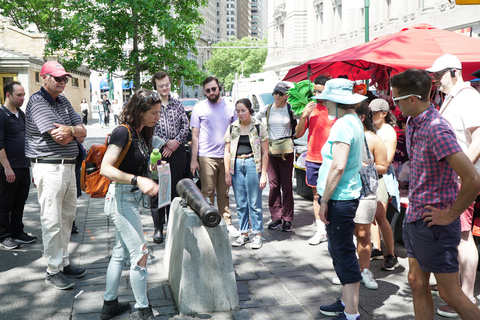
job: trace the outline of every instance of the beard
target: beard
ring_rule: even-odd
[[[209,102],[213,104],[213,103],[217,103],[219,99],[220,95],[220,93],[217,93],[219,94],[212,96],[214,97],[208,96],[207,95],[207,99],[209,100]]]

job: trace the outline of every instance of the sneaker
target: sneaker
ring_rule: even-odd
[[[46,283],[60,290],[65,290],[74,287],[74,283],[72,281],[65,277],[66,276],[62,272],[52,275],[47,272],[47,277],[46,275],[45,283]]]
[[[362,275],[362,279],[361,282],[365,284],[365,287],[369,289],[374,290],[378,289],[378,283],[376,282],[372,273],[369,269],[365,268],[361,274]]]
[[[436,284],[434,285],[430,285],[430,288],[432,296],[439,296],[438,288]]]
[[[325,315],[330,316],[336,316],[342,314],[345,308],[340,299],[339,298],[336,302],[330,305],[323,305],[319,307],[320,312]]]
[[[396,256],[394,257],[393,255],[389,254],[386,257],[384,262],[381,267],[384,270],[391,271],[395,270],[396,267],[400,265],[399,264]]]
[[[253,237],[251,248],[254,249],[259,249],[261,248],[263,244],[262,245],[262,240],[260,235],[255,235],[254,239]]]
[[[26,233],[23,233],[23,234],[19,236],[14,239],[16,242],[21,243],[27,244],[35,242],[37,239],[37,237],[35,236],[31,236]]]
[[[344,312],[341,313],[331,320],[346,320],[347,318]],[[360,320],[360,316],[358,316],[357,315],[356,320]]]
[[[234,226],[230,224],[231,225],[227,225],[227,228],[229,236],[233,237],[237,237],[241,236],[241,234]]]
[[[448,305],[446,305],[438,309],[437,310],[437,314],[443,317],[451,318],[455,318],[459,317],[458,313],[451,307]]]
[[[272,230],[280,228],[282,224],[282,221],[280,220],[273,220],[269,223],[268,228],[269,229],[274,229]]]
[[[336,276],[332,278],[331,282],[336,285],[341,285],[341,281],[340,281],[338,276]]]
[[[383,253],[382,251],[375,248],[373,248],[371,253],[371,257],[370,260],[379,260],[384,259]]]
[[[292,231],[292,222],[290,221],[284,221],[282,228],[282,230],[280,231],[288,232]]]
[[[328,240],[326,234],[324,233],[320,233],[318,230],[313,237],[308,240],[308,244],[311,245],[317,245]]]
[[[249,237],[241,235],[240,235],[235,242],[232,242],[232,246],[235,247],[239,247],[245,245],[248,241],[249,243]]]
[[[7,237],[2,241],[0,243],[4,248],[8,250],[15,249],[20,247],[20,243],[19,243],[16,241],[11,237]]]
[[[74,267],[70,263],[69,265],[63,268],[63,274],[74,278],[79,278],[85,275],[87,271],[87,269]]]

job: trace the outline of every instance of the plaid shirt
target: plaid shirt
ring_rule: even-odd
[[[189,130],[189,123],[183,105],[180,101],[169,96],[169,101],[166,107],[162,105],[160,119],[155,125],[154,135],[158,136],[166,141],[171,140],[175,140],[182,144],[186,142]]]
[[[415,118],[409,118],[407,122],[406,138],[407,148],[410,159],[410,177],[409,204],[405,218],[405,222],[411,222],[420,220],[424,210],[424,206],[431,205],[442,210],[451,205],[455,202],[459,189],[458,176],[446,160],[445,157],[463,150],[459,146],[454,132],[448,121],[442,117],[434,107],[430,105],[431,106]]]

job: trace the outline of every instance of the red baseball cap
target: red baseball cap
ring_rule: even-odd
[[[50,74],[52,76],[56,77],[67,76],[72,77],[71,74],[67,73],[61,64],[56,61],[48,61],[42,66],[40,74],[42,76],[46,74]]]

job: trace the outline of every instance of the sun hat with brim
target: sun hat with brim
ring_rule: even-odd
[[[334,102],[348,105],[355,104],[363,101],[367,99],[367,97],[353,92],[353,88],[354,86],[353,82],[347,79],[338,78],[329,80],[325,83],[325,87],[322,93],[311,98],[313,99],[328,100]]]
[[[476,78],[480,78],[480,69],[476,71],[471,74],[471,76],[474,76]]]
[[[434,73],[442,71],[448,69],[454,69],[461,70],[462,66],[460,61],[456,56],[449,54],[445,54],[436,59],[433,64],[431,68],[426,69],[427,72]]]
[[[61,64],[55,61],[48,61],[42,66],[40,74],[42,76],[46,74],[49,74],[54,77],[58,77],[65,76],[72,77],[71,74],[67,73]]]

